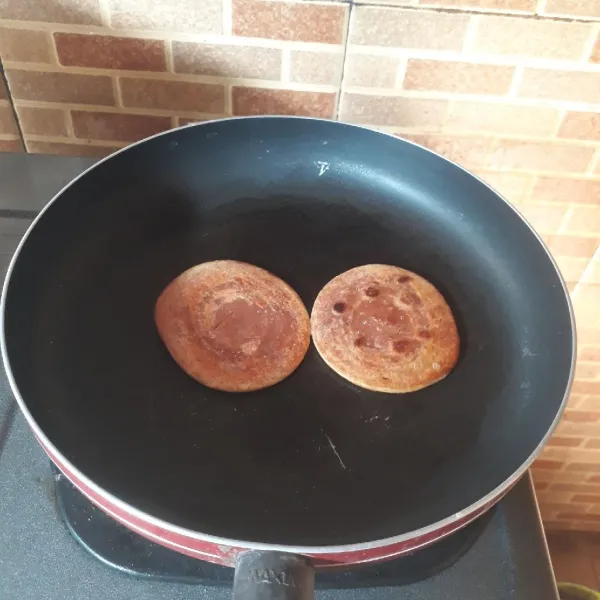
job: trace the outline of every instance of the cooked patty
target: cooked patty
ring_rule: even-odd
[[[440,381],[454,368],[458,359],[460,342],[456,325],[451,310],[443,297],[435,287],[419,275],[395,266],[373,264],[354,268],[335,277],[319,293],[312,309],[311,326],[314,343],[323,360],[337,373],[358,386],[380,392],[399,393],[419,390]]]
[[[220,260],[194,266],[175,278],[165,289],[157,300],[155,308],[155,320],[159,335],[176,363],[191,377],[211,388],[234,392],[252,391],[272,386],[290,375],[303,360],[310,342],[310,321],[305,306],[294,290],[278,277],[256,266],[236,261]]]

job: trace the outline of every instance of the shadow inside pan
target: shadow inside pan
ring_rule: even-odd
[[[413,531],[467,508],[507,479],[537,447],[557,415],[569,378],[573,343],[569,311],[560,280],[544,249],[521,219],[487,187],[450,163],[420,148],[370,131],[326,122],[286,119],[222,121],[176,131],[137,146],[96,167],[64,192],[34,228],[19,257],[8,290],[5,328],[10,364],[27,407],[52,442],[82,472],[116,496],[149,513],[183,527],[228,538],[297,545],[319,545],[359,543]],[[187,377],[171,359],[154,330],[153,304],[170,279],[196,263],[221,258],[237,259],[259,265],[289,282],[309,308],[323,285],[340,272],[365,263],[390,263],[415,271],[431,281],[446,296],[459,325],[462,355],[454,372],[438,384],[409,395],[380,394],[354,387],[325,366],[312,346],[302,366],[283,383],[261,392],[235,395],[209,390]]]

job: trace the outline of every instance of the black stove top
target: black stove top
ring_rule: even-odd
[[[133,576],[163,581],[197,584],[208,586],[219,585],[232,587],[234,569],[198,560],[178,553],[147,540],[116,522],[95,506],[85,497],[52,465],[55,478],[57,507],[66,527],[73,536],[90,554],[111,567]],[[321,570],[317,572],[315,582],[316,588],[350,589],[355,588],[399,586],[411,584],[432,577],[455,563],[466,553],[490,522],[496,509],[492,510],[461,530],[428,547],[401,558],[373,565],[351,568]]]
[[[0,600],[179,600],[204,599],[219,600],[231,597],[232,570],[188,558],[151,543],[121,527],[90,504],[59,474],[52,471],[44,454],[17,409],[9,389],[4,371],[0,368]],[[401,559],[351,570],[318,573],[316,600],[374,600],[431,598],[465,600],[509,599],[522,600],[554,600],[558,598],[530,477],[526,475],[495,509],[466,528],[431,546]],[[5,270],[13,250],[32,217],[62,185],[94,161],[88,159],[0,154],[0,269]]]

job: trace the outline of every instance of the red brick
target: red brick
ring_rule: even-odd
[[[0,152],[23,152],[23,146],[20,140],[17,139],[13,140],[0,140]]]
[[[600,306],[600,285],[589,285],[578,283],[576,289],[576,294],[574,290],[570,292],[573,302],[573,307],[575,315],[575,319],[576,323],[580,323],[594,325],[600,324],[598,317],[598,306]],[[585,380],[576,381],[577,386],[595,383]],[[583,394],[586,392],[581,392],[579,387],[574,387],[579,393]]]
[[[585,362],[579,358],[576,367],[576,371],[575,376],[577,380],[586,379],[600,379],[600,364],[595,363],[591,362]]]
[[[54,154],[69,156],[104,157],[119,149],[116,147],[102,147],[83,144],[75,144],[52,142],[30,141],[26,139],[27,150],[31,153]]]
[[[344,67],[344,84],[348,86],[372,87],[387,88],[394,88],[396,84],[396,76],[399,70],[400,60],[396,57],[349,52],[345,58]],[[324,62],[322,58],[320,62]]]
[[[535,480],[553,483],[559,482],[564,483],[579,483],[581,480],[581,475],[576,473],[568,473],[564,471],[554,470],[540,469],[536,467],[536,462],[532,467],[532,474]]]
[[[559,483],[552,483],[550,489],[552,491],[567,492],[587,494],[600,494],[600,486],[596,486],[582,483],[576,484],[557,482]]]
[[[223,85],[216,84],[194,83],[179,81],[169,81],[146,79],[129,78],[121,77],[120,82],[123,102],[124,106],[135,108],[162,109],[178,111],[202,112],[216,114],[223,114],[225,94]]]
[[[591,284],[600,284],[600,256],[593,260],[590,264],[590,268],[585,274],[584,282]]]
[[[578,343],[581,345],[585,344],[596,345],[600,345],[600,329],[595,329],[588,325],[587,327],[583,326],[579,326],[577,329],[578,339]]]
[[[0,134],[6,134],[17,135],[18,133],[16,123],[13,112],[10,106],[0,106]]]
[[[572,497],[572,493],[567,492],[545,491],[537,491],[536,489],[538,499],[541,504],[550,503],[563,503],[567,504]]]
[[[251,78],[269,80],[281,80],[282,51],[279,49],[248,46],[244,47],[220,44],[201,44],[189,42],[172,41],[174,67],[175,73],[184,73],[237,78]],[[321,61],[325,58],[321,53]]]
[[[600,396],[592,396],[580,395],[578,396],[583,399],[580,402],[578,407],[582,409],[588,409],[594,411],[600,411]],[[596,441],[600,442],[600,440]]]
[[[530,188],[531,184],[531,176],[527,174],[518,174],[514,173],[487,171],[478,169],[474,172],[476,174],[513,204],[519,204]]]
[[[561,447],[576,447],[580,446],[582,442],[582,438],[571,437],[567,437],[553,436],[548,442],[548,446]]]
[[[22,130],[26,134],[43,135],[50,136],[68,136],[66,125],[65,111],[61,109],[32,107],[17,106],[19,120]]]
[[[585,172],[595,152],[594,148],[556,143],[506,139],[500,140],[490,155],[488,165],[496,168],[530,170],[574,172]]]
[[[474,8],[501,11],[519,11],[523,12],[534,13],[537,5],[537,0],[426,0],[426,5],[430,5],[446,7],[469,8]]]
[[[534,187],[532,195],[536,200],[546,202],[555,202],[567,204],[589,204],[600,205],[600,181],[539,176]]]
[[[363,6],[354,6],[349,36],[349,44],[405,48],[459,51],[463,45],[470,16],[465,14],[456,14],[423,10],[406,10],[395,8]]]
[[[478,167],[484,164],[490,143],[490,139],[485,137],[465,136],[445,136],[423,135],[404,135],[409,139],[419,144],[428,148],[441,155],[466,167]]]
[[[600,494],[577,494],[572,497],[572,502],[579,503],[600,503]]]
[[[600,3],[596,0],[546,0],[545,6],[543,10],[544,14],[579,17],[600,17]]]
[[[344,93],[342,99],[340,119],[351,122],[372,125],[386,125],[407,128],[416,128],[419,132],[440,130],[445,122],[449,103],[445,100],[384,96],[375,96],[364,94]]]
[[[557,429],[557,434],[571,436],[592,437],[598,435],[598,423],[584,423],[561,421]]]
[[[578,360],[596,362],[600,362],[600,346],[596,347],[591,346],[580,348],[578,356]]]
[[[585,23],[570,23],[545,19],[532,20],[527,18],[486,15],[479,17],[471,52],[482,54],[516,55],[520,57],[529,57],[576,60],[582,56],[592,30],[592,25]],[[561,39],[561,43],[556,42]]]
[[[557,515],[557,518],[561,519],[577,521],[596,521],[600,520],[600,515],[583,513],[573,512],[562,512]],[[569,508],[572,509],[571,505]]]
[[[171,117],[111,113],[101,112],[71,111],[75,137],[86,139],[124,141],[136,141],[166,130],[171,128]]]
[[[562,275],[567,283],[578,283],[589,263],[589,259],[587,258],[566,257],[566,256],[555,255],[554,257],[557,263]]]
[[[576,472],[583,472],[596,473],[600,472],[600,461],[591,463],[593,462],[580,463],[576,462],[568,464],[566,468],[567,471]]]
[[[586,257],[591,258],[595,251],[598,245],[597,239],[565,235],[551,235],[547,237],[546,241],[552,253],[556,255],[579,257]]]
[[[115,103],[111,78],[104,76],[83,75],[51,72],[39,72],[8,69],[6,73],[13,97],[17,99],[67,103],[106,105],[114,105]]]
[[[38,0],[6,0],[0,4],[0,19],[32,21],[88,25],[102,25],[98,0],[55,0],[46,2]]]
[[[539,232],[546,233],[552,233],[557,231],[564,220],[567,213],[568,207],[566,206],[540,204],[534,202],[526,201],[519,205],[519,210],[530,224]]]
[[[60,63],[66,66],[145,71],[166,71],[166,64],[164,42],[160,40],[137,39],[99,35],[66,33],[55,33],[54,38]]]
[[[549,516],[562,511],[568,509],[568,504],[566,503],[544,501],[539,503],[540,513],[541,511],[542,518],[545,522]],[[587,508],[587,505],[584,506]]]
[[[514,67],[448,61],[409,59],[403,85],[405,89],[444,91],[460,94],[506,94],[510,87],[514,71]]]
[[[491,102],[487,103],[456,100],[451,105],[445,126],[446,130],[467,130],[479,133],[486,131],[501,134],[516,134],[522,136],[551,136],[556,129],[559,117],[557,109],[542,107],[534,107]]]
[[[559,461],[543,459],[539,459],[534,463],[534,467],[539,469],[560,470],[564,464]]]
[[[224,0],[203,0],[199,1],[187,0],[125,0],[108,0],[110,10],[111,26],[116,29],[139,30],[158,30],[166,32],[183,32],[223,34],[223,8]]]
[[[547,99],[561,101],[593,103],[600,103],[600,73],[577,71],[563,71],[543,69],[525,68],[518,91],[518,95],[523,97]],[[554,43],[557,47],[561,45]]]
[[[324,51],[314,51],[292,50],[290,53],[290,81],[300,83],[326,85],[334,85],[339,87],[344,66],[344,57],[343,53],[339,51],[341,47],[333,47],[334,52]],[[382,72],[382,76],[385,86],[385,80],[386,74]],[[347,79],[348,85],[354,85],[349,82],[353,79]]]
[[[598,34],[598,38],[596,41],[591,53],[590,60],[593,63],[600,63],[600,33]]]
[[[597,234],[600,238],[600,206],[573,206],[565,225],[565,232],[570,233],[584,233]]]
[[[346,7],[339,5],[326,5],[298,2],[267,2],[259,0],[232,0],[233,6],[233,34],[246,37],[278,39],[282,40],[336,44],[342,44],[347,16]]]
[[[286,90],[243,87],[234,86],[232,90],[233,110],[233,115],[257,115],[270,114],[308,116],[314,117],[329,118],[333,117],[335,106],[335,94],[331,93]]]
[[[600,412],[595,412],[576,410],[566,410],[563,417],[564,421],[569,421],[582,423],[587,422],[597,422],[600,418]]]
[[[569,393],[567,408],[587,410],[588,409],[594,411],[599,410],[600,412],[600,407],[582,406],[585,400],[589,396],[582,394],[575,394]]]
[[[600,306],[600,284],[586,284],[582,283],[577,287],[577,292],[573,297],[573,305],[577,323],[600,324],[600,313],[598,309]],[[576,381],[574,385],[574,393],[591,394],[596,394],[600,395],[600,382],[582,381]],[[597,237],[595,241],[599,241]]]
[[[580,112],[568,112],[565,117],[558,133],[559,137],[576,139],[591,140],[600,140],[600,113]]]
[[[30,62],[37,63],[51,63],[50,40],[50,36],[46,32],[21,29],[15,29],[0,27],[0,55],[4,61]]]

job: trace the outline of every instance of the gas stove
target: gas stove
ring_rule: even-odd
[[[50,463],[28,428],[12,397],[4,370],[0,368],[0,600],[108,600],[230,598],[233,571],[174,553],[127,531],[88,502]],[[531,480],[527,474],[494,509],[464,529],[431,546],[394,561],[350,570],[317,573],[317,600],[417,598],[547,600],[558,597]],[[26,155],[0,155],[0,269],[4,273],[18,241],[39,209],[67,182],[95,161],[89,159]]]

